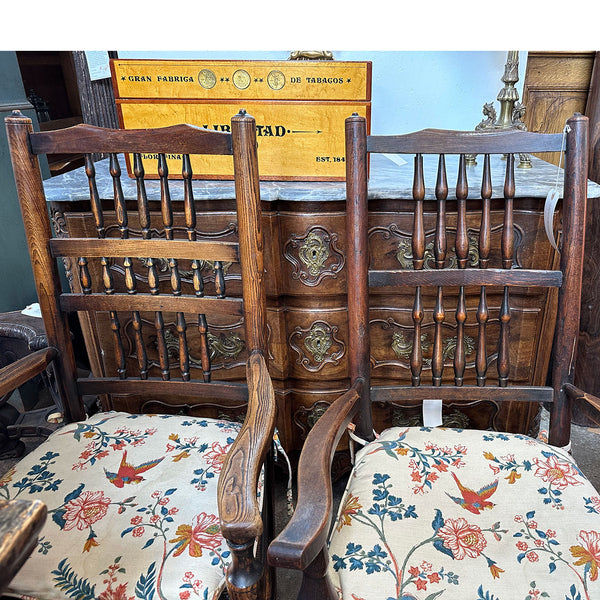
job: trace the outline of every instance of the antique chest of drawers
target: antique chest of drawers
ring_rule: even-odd
[[[309,429],[331,401],[347,388],[347,352],[349,335],[346,317],[346,291],[345,186],[343,182],[285,182],[261,182],[266,257],[270,366],[279,406],[278,425],[286,450],[298,450]],[[410,264],[410,236],[412,216],[403,200],[411,196],[412,170],[381,155],[372,159],[370,179],[370,259],[380,267]],[[517,169],[515,206],[516,266],[545,269],[557,258],[545,236],[543,218],[545,196],[556,180],[556,167],[532,157],[533,169]],[[519,346],[511,360],[510,383],[544,384],[550,359],[549,310],[554,298],[526,288],[512,294],[511,336],[519,336]],[[380,381],[410,381],[409,341],[402,331],[411,318],[412,299],[392,301],[383,294],[372,299],[372,377]],[[97,235],[89,208],[87,180],[83,169],[44,182],[57,236]],[[196,179],[193,191],[198,204],[197,224],[198,238],[236,238],[233,182]],[[450,408],[447,423],[462,426],[466,418],[479,427],[527,433],[537,431],[538,406],[512,402],[500,408],[491,406],[456,413]],[[213,323],[211,350],[215,378],[234,380],[243,378],[245,359],[243,322]],[[82,323],[93,370],[114,370],[114,357],[99,351],[98,341],[111,334],[106,322]],[[474,382],[474,350],[468,342],[475,337],[478,289],[467,303],[467,382]],[[414,415],[398,407],[376,407],[376,428],[410,422]],[[494,187],[492,256],[490,266],[499,258],[502,190]],[[112,201],[112,180],[97,164],[98,192],[108,202]],[[124,181],[124,196],[131,200],[130,233],[135,236],[135,181]],[[448,359],[445,375],[451,378],[454,334],[449,318],[444,351]],[[430,193],[435,183],[436,157],[425,161],[426,184]],[[148,181],[148,197],[152,207],[160,214],[158,181]],[[469,179],[475,199],[479,194],[481,166],[469,167]],[[469,221],[472,260],[477,260],[478,223]],[[233,266],[225,272],[229,293],[234,293],[240,279]],[[80,181],[81,191],[65,196],[64,178]],[[433,236],[433,206],[426,203],[427,234]],[[423,347],[426,354],[433,336],[426,323],[423,328]],[[174,182],[171,196],[175,203],[183,198],[183,190]],[[600,198],[600,186],[589,183],[589,198]],[[501,294],[490,293],[488,299],[491,310],[501,301]],[[498,157],[492,169],[501,179],[504,168]],[[495,373],[494,348],[489,348],[491,374]],[[176,213],[174,226],[183,226],[183,213]],[[169,273],[165,263],[164,276],[168,284]],[[451,194],[447,211],[452,214]],[[118,273],[121,266],[114,263],[113,270]],[[131,326],[124,323],[125,337]],[[107,222],[107,235],[111,235],[111,225]],[[76,267],[67,264],[67,274]],[[74,286],[78,277],[69,278]]]

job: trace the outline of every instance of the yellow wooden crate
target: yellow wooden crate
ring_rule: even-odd
[[[261,180],[342,180],[345,175],[344,120],[353,113],[370,118],[371,62],[303,61],[196,61],[116,60],[111,62],[115,94],[121,127],[128,129],[166,126],[184,122],[206,128],[228,131],[231,117],[243,108],[256,119]],[[195,157],[192,162],[194,177],[227,179],[233,176],[232,157],[212,156],[203,158]],[[157,177],[155,161],[147,160],[145,166],[147,177]],[[170,168],[170,177],[181,176]]]

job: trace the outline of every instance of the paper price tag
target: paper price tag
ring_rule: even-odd
[[[423,422],[425,427],[436,427],[442,425],[442,400],[436,399],[425,399],[422,407],[423,415]]]

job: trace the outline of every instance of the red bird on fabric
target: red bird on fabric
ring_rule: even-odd
[[[141,474],[156,466],[162,461],[164,457],[143,463],[138,466],[134,466],[126,462],[127,456],[127,450],[124,450],[122,459],[117,473],[110,472],[104,469],[106,475],[110,482],[119,488],[123,488],[125,484],[139,483],[145,479],[141,475]]]
[[[498,480],[496,480],[477,491],[477,492],[464,486],[458,479],[454,472],[450,472],[455,481],[463,497],[461,498],[454,497],[447,493],[447,494],[453,501],[474,514],[480,514],[481,511],[487,508],[492,508],[495,504],[486,500],[496,491],[498,484]]]

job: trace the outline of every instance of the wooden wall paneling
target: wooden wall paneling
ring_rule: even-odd
[[[567,119],[575,112],[583,113],[585,112],[593,65],[596,53],[590,50],[589,52],[529,52],[528,56],[523,89],[523,103],[526,107],[524,121],[529,131],[548,133],[558,133],[563,131]],[[535,156],[554,164],[558,164],[559,156],[554,153],[540,153]]]
[[[586,107],[585,114],[590,119],[589,142],[589,163],[588,178],[596,182],[600,182],[600,51],[595,54],[594,66],[592,71]]]

